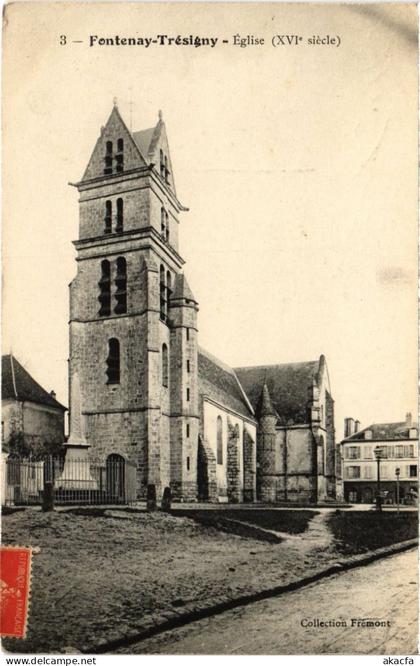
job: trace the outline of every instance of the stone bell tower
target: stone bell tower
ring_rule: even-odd
[[[77,184],[80,209],[79,239],[74,242],[77,252],[77,274],[70,286],[70,350],[69,369],[70,397],[74,381],[79,385],[83,429],[91,457],[105,462],[110,457],[137,466],[137,497],[145,497],[147,484],[154,484],[159,498],[165,486],[171,486],[178,496],[187,498],[196,497],[195,460],[198,432],[197,358],[197,304],[181,271],[184,263],[178,252],[178,213],[186,210],[177,199],[165,126],[160,112],[156,127],[137,132],[129,132],[115,102],[110,117],[101,131],[82,179]],[[70,404],[70,430],[73,416]]]

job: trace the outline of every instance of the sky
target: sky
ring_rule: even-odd
[[[16,4],[7,6],[4,36],[3,122],[3,354],[11,351],[37,380],[67,406],[68,286],[76,271],[74,241],[78,234],[78,193],[69,183],[80,179],[116,96],[122,117],[134,131],[155,125],[161,108],[167,129],[178,198],[189,210],[180,216],[180,253],[186,261],[185,274],[199,305],[199,344],[232,366],[272,364],[312,360],[325,353],[335,405],[337,439],[342,436],[345,415],[368,423],[404,420],[407,410],[417,414],[417,292],[417,17],[415,5],[149,4]],[[89,47],[89,35],[113,37],[117,34],[126,38],[160,34],[226,38],[230,44],[211,47]],[[302,45],[273,48],[271,38],[278,34],[301,34]],[[264,37],[265,45],[242,48],[231,43],[235,34]],[[340,46],[308,45],[308,36],[340,36]],[[66,45],[60,45],[60,35],[66,35]]]

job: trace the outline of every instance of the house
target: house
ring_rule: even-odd
[[[345,419],[345,436],[341,443],[342,475],[343,491],[345,500],[350,502],[373,503],[377,494],[377,460],[374,449],[380,450],[380,480],[381,494],[387,502],[396,502],[396,470],[399,469],[399,489],[400,499],[403,503],[412,501],[418,495],[418,424],[412,421],[412,413],[407,413],[405,421],[394,423],[374,423],[361,430],[359,422],[351,418]]]
[[[1,502],[26,503],[32,500],[38,501],[43,487],[44,474],[42,458],[49,454],[63,452],[65,407],[58,402],[53,391],[49,393],[43,389],[13,355],[9,354],[2,357],[2,445]]]
[[[148,486],[155,486],[158,498],[169,485],[175,498],[186,501],[199,499],[217,502],[288,501],[315,502],[335,495],[333,402],[324,355],[313,362],[233,369],[198,345],[198,303],[185,277],[178,241],[179,215],[188,209],[178,200],[165,125],[160,112],[155,128],[132,132],[127,128],[115,103],[107,123],[102,129],[81,180],[74,185],[79,193],[79,237],[74,243],[77,253],[77,273],[70,286],[70,440],[74,457],[89,449],[89,458],[137,468],[137,496],[144,499]],[[122,487],[123,470],[117,484]]]
[[[64,444],[64,422],[66,408],[56,400],[54,391],[48,392],[37,382],[13,355],[2,355],[2,439],[3,449],[8,452],[23,455],[39,456],[57,451]]]

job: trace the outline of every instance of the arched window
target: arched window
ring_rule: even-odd
[[[117,142],[116,166],[116,171],[121,173],[124,169],[124,143],[122,138],[119,138]]]
[[[166,321],[166,296],[165,273],[165,269],[161,264],[160,269],[160,317],[162,321]]]
[[[104,233],[107,234],[112,233],[112,201],[108,200],[105,203],[105,224]]]
[[[167,295],[166,308],[166,313],[168,316],[169,312],[169,307],[170,299],[172,292],[172,279],[170,271],[167,271],[166,278]]]
[[[163,239],[166,239],[166,215],[165,210],[162,206],[161,211],[161,235]]]
[[[115,282],[116,288],[115,294],[116,304],[114,310],[115,314],[123,314],[127,312],[127,270],[126,259],[123,257],[118,257],[116,262],[116,266],[117,270]]]
[[[168,349],[166,344],[162,344],[162,384],[164,387],[168,387],[169,373],[168,353]]]
[[[108,342],[108,347],[107,368],[106,372],[108,377],[108,384],[120,383],[120,345],[118,339],[114,338],[110,338]]]
[[[111,312],[111,266],[109,260],[103,260],[101,263],[101,277],[98,283],[100,291],[98,299],[100,303],[99,316],[109,316]]]
[[[217,416],[217,464],[223,464],[223,425],[221,416]]]
[[[106,152],[104,160],[104,173],[105,175],[112,174],[113,170],[113,145],[112,141],[107,141],[106,144]]]
[[[123,200],[122,198],[118,198],[116,204],[117,202],[117,210],[116,225],[116,229],[115,229],[117,233],[123,231],[123,219],[124,215],[123,204]]]

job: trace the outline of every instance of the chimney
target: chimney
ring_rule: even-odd
[[[54,399],[56,399],[56,393],[53,389],[50,393],[50,396]]]
[[[356,420],[355,423],[354,429],[354,433],[355,433],[359,432],[360,428],[360,424],[361,425],[359,420]]]
[[[349,417],[350,418],[345,418],[344,427],[344,436],[345,438],[349,437],[354,434],[355,430],[355,423],[353,418]]]
[[[412,416],[411,412],[407,412],[409,413],[406,413],[406,426],[409,428],[411,428],[412,424]]]

